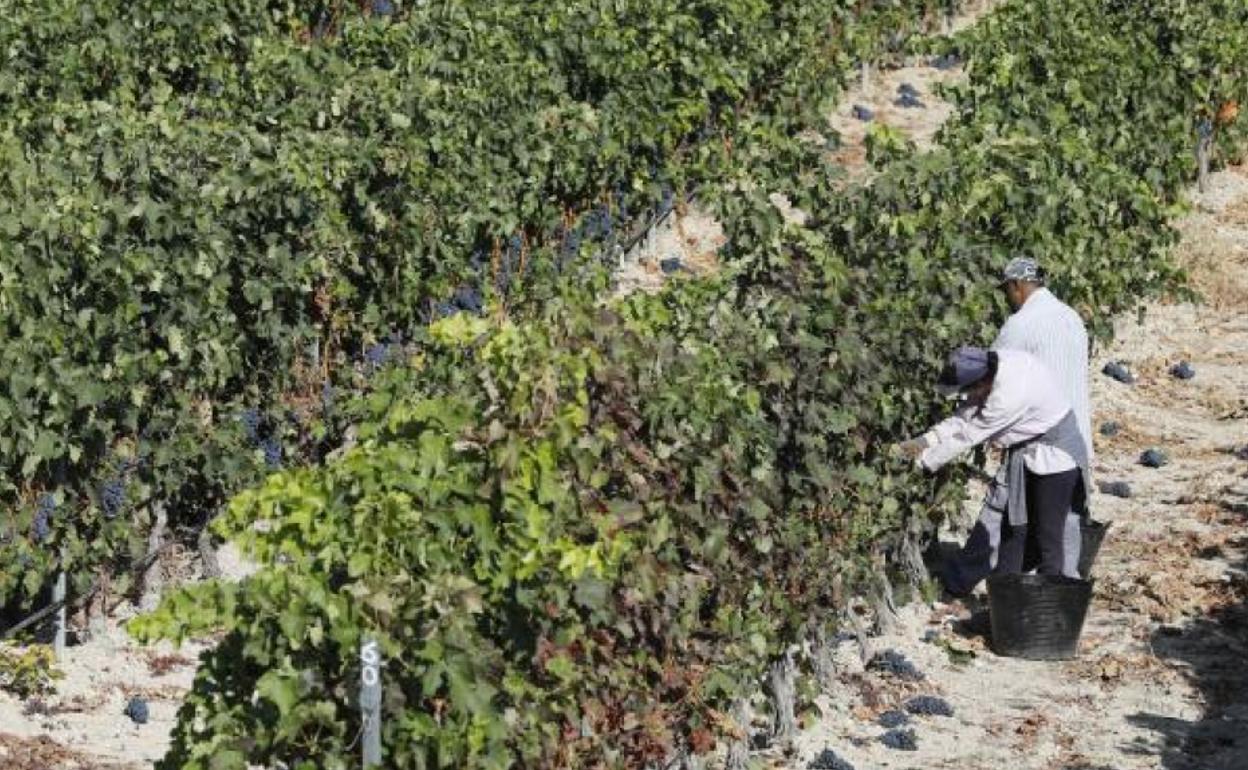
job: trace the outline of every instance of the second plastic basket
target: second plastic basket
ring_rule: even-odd
[[[1081,548],[1078,569],[1080,576],[1086,580],[1091,577],[1091,570],[1109,527],[1108,523],[1087,519],[1081,523]]]

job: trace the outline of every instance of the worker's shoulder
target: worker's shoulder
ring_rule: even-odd
[[[1064,320],[1083,329],[1084,325],[1083,319],[1075,309],[1051,292],[1044,288],[1043,293],[1047,306],[1047,311],[1059,316]]]

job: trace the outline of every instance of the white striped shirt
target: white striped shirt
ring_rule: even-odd
[[[992,346],[993,350],[1020,350],[1034,355],[1048,368],[1072,405],[1080,432],[1087,445],[1089,460],[1093,452],[1092,442],[1089,376],[1088,337],[1083,323],[1077,312],[1057,298],[1045,288],[1041,287],[1032,293],[1019,310],[1008,318]]]

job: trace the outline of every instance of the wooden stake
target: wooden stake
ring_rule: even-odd
[[[1198,188],[1201,193],[1206,192],[1213,132],[1211,123],[1206,118],[1198,125],[1197,134],[1196,154],[1198,166]]]

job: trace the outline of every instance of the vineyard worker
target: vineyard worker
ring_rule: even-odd
[[[992,350],[1019,350],[1030,353],[1039,359],[1055,377],[1070,401],[1090,460],[1094,455],[1092,436],[1089,376],[1089,340],[1083,320],[1075,310],[1059,299],[1045,286],[1044,273],[1036,259],[1018,257],[1011,260],[1005,267],[1000,284],[1012,311],[993,344]],[[1070,512],[1067,523],[1067,538],[1080,539],[1081,522],[1088,514],[1086,504],[1092,491],[1089,485],[1081,499],[1084,504],[1081,510]]]
[[[904,442],[898,448],[929,472],[937,470],[971,448],[989,442],[1006,449],[1006,457],[990,487],[975,533],[944,575],[947,589],[955,595],[967,594],[989,569],[999,573],[1021,573],[1031,567],[1028,552],[1039,554],[1038,570],[1041,574],[1077,577],[1079,538],[1068,538],[1067,519],[1087,484],[1088,454],[1069,400],[1043,363],[1032,354],[1011,350],[992,351],[975,347],[962,347],[952,353],[937,383],[943,394],[961,396],[965,402],[955,413],[919,438]]]
[[[992,350],[1019,350],[1030,353],[1046,365],[1070,400],[1080,433],[1084,440],[1089,457],[1093,457],[1089,376],[1089,345],[1087,332],[1079,314],[1045,287],[1043,271],[1035,260],[1022,257],[1013,259],[1006,265],[1000,285],[1013,312],[1002,327],[992,346]]]

